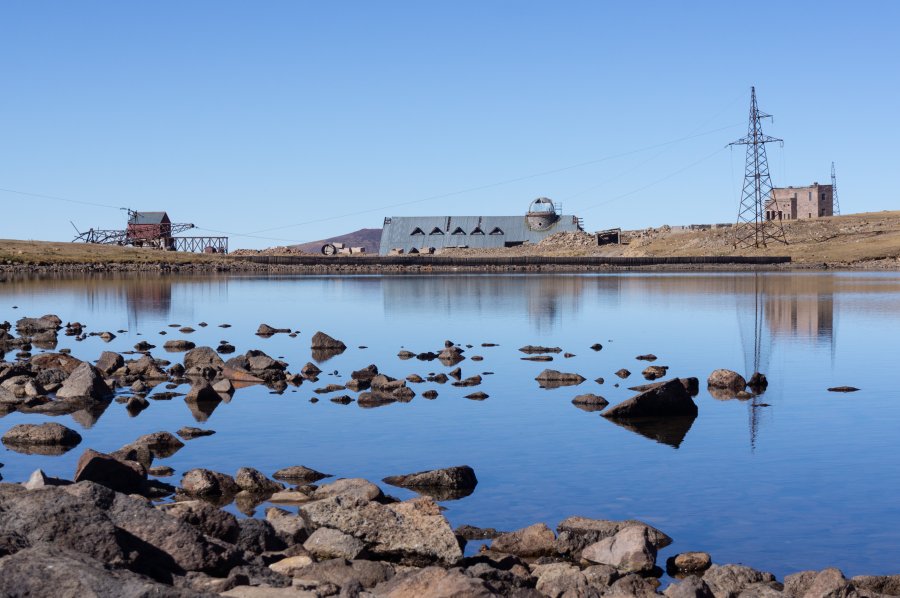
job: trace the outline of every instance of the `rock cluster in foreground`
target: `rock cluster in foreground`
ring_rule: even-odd
[[[94,481],[73,482],[35,476],[28,486],[0,482],[0,596],[155,596],[314,597],[335,596],[440,597],[463,596],[576,597],[625,596],[714,597],[870,597],[900,595],[900,576],[863,576],[846,579],[838,569],[799,572],[779,583],[772,574],[735,564],[715,565],[707,553],[689,551],[670,558],[665,567],[677,580],[661,590],[657,551],[673,542],[664,532],[637,520],[616,521],[571,517],[560,523],[555,532],[541,523],[505,534],[466,526],[454,531],[432,498],[424,496],[402,501],[384,495],[379,487],[364,479],[341,479],[319,486],[308,484],[294,488],[296,506],[291,511],[271,506],[263,519],[239,519],[209,502],[188,495],[247,490],[279,493],[281,486],[251,468],[242,468],[236,477],[197,469],[185,474],[177,502],[155,505],[142,496],[120,493]],[[458,487],[474,483],[474,471],[463,466],[396,477],[394,481]],[[481,535],[494,538],[473,556],[464,556],[465,538]]]

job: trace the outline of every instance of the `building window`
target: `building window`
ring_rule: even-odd
[[[466,234],[462,228],[457,226],[451,234],[454,235],[464,235]]]
[[[488,234],[493,235],[504,235],[504,232],[498,227],[494,227],[492,231]]]
[[[412,237],[413,236],[422,235],[424,236],[424,232],[421,228],[417,227],[410,233]]]
[[[479,227],[474,227],[476,228],[472,230],[470,234],[473,235],[484,235],[484,234],[483,230]]]
[[[432,235],[442,235],[444,234],[442,230],[438,227],[434,227],[429,234]]]

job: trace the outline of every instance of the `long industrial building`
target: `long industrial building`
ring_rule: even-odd
[[[434,216],[412,217],[387,217],[384,221],[379,251],[381,255],[400,254],[433,253],[438,250],[448,248],[475,248],[479,249],[511,247],[528,243],[536,244],[549,235],[559,232],[570,232],[582,230],[580,219],[574,216],[560,214],[552,200],[543,197],[532,201],[526,213],[518,216]]]

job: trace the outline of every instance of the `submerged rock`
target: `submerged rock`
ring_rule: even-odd
[[[849,386],[839,386],[837,387],[833,387],[826,389],[830,392],[834,392],[847,393],[859,391],[860,389],[855,387]]]
[[[282,468],[275,472],[272,477],[276,479],[287,481],[293,483],[312,483],[325,478],[331,477],[331,474],[326,474],[304,466],[300,465]]]
[[[577,385],[585,381],[585,378],[578,374],[574,373],[567,373],[549,369],[545,369],[535,378],[543,388],[554,388],[562,386]]]
[[[429,488],[474,489],[478,482],[474,470],[466,464],[442,469],[430,470],[408,474],[387,477],[382,480],[391,485],[414,489]]]

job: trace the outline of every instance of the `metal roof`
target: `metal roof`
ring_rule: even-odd
[[[538,243],[547,236],[559,232],[580,230],[577,217],[569,215],[561,215],[557,221],[546,230],[533,230],[528,226],[525,215],[516,216],[445,216],[395,217],[385,218],[379,251],[381,255],[389,254],[392,249],[402,249],[406,254],[411,249],[460,247],[479,248],[490,248],[503,247],[508,243]]]
[[[129,220],[129,224],[143,225],[146,224],[157,224],[168,223],[169,219],[166,212],[135,212],[133,216]]]

